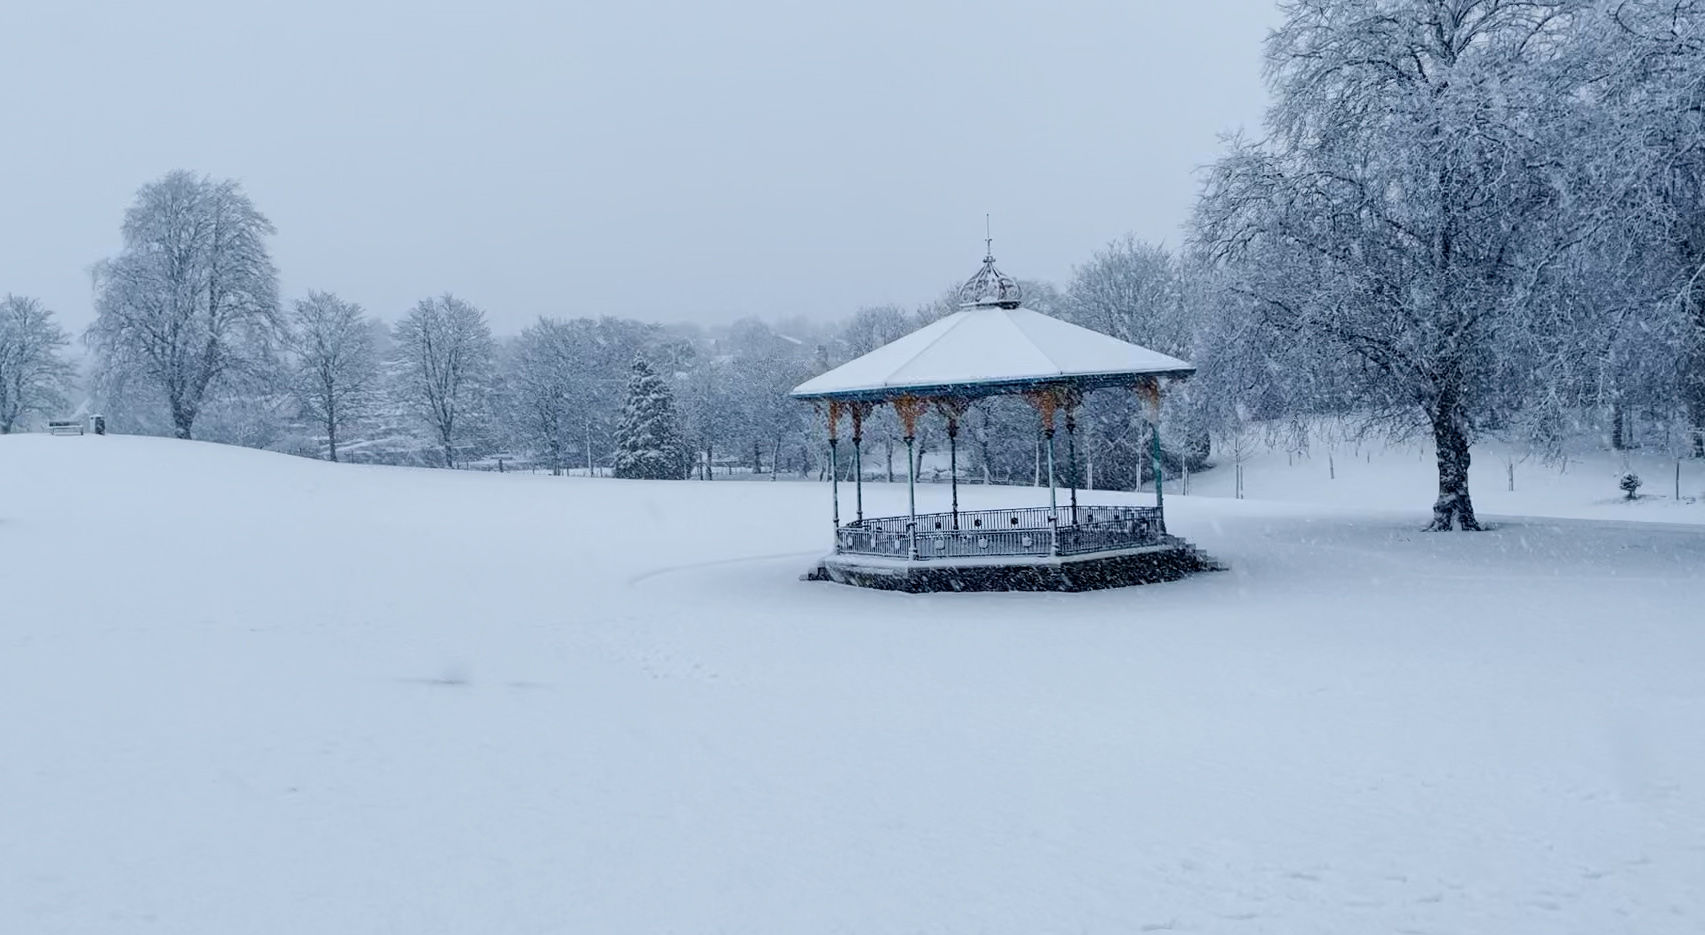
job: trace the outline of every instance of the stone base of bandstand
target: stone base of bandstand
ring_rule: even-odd
[[[1193,573],[1224,569],[1220,564],[1184,540],[1168,536],[1169,542],[1157,545],[1063,557],[996,556],[918,561],[857,554],[837,554],[826,557],[806,578],[877,589],[915,593],[957,591],[1084,591],[1178,580]]]

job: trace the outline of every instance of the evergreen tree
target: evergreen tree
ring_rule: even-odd
[[[632,365],[622,423],[617,434],[617,447],[613,474],[619,478],[642,479],[684,479],[684,448],[671,389],[641,356]]]

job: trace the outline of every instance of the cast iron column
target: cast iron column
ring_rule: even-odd
[[[905,439],[907,453],[907,469],[909,512],[909,558],[914,561],[919,558],[916,533],[915,484],[914,436],[908,434]]]
[[[838,531],[840,527],[838,507],[838,464],[837,457],[838,439],[831,437],[829,441],[830,451],[830,458],[833,522],[837,533],[836,537],[837,551],[839,546]]]
[[[1051,534],[1050,555],[1059,555],[1057,504],[1057,494],[1054,458],[1054,430],[1051,425],[1045,429],[1047,465],[1050,500],[1050,514],[1049,518]]]
[[[862,526],[863,518],[862,495],[862,411],[859,404],[854,404],[852,411],[853,439],[855,451],[854,459],[855,477],[855,493],[857,525]]]
[[[952,527],[956,532],[959,528],[958,523],[957,474],[956,439],[958,432],[958,419],[950,415],[947,421],[947,430],[950,446],[950,477],[951,497]]]
[[[1158,512],[1160,532],[1164,534],[1165,530],[1163,482],[1162,451],[1158,419],[1152,425],[1152,458],[1155,477],[1156,507]]]
[[[1068,439],[1068,477],[1070,485],[1070,498],[1071,520],[1074,526],[1078,524],[1077,483],[1077,462],[1075,450],[1075,417],[1070,408],[1067,409],[1066,428]]]

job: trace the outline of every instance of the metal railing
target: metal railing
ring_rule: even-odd
[[[1063,506],[1056,511],[1046,507],[925,514],[917,516],[916,548],[918,560],[980,556],[1028,556],[1073,555],[1161,544],[1163,537],[1160,509],[1153,507],[1077,506],[1075,524],[1072,520],[1073,509]],[[868,518],[837,529],[836,552],[910,559],[913,540],[909,516]]]

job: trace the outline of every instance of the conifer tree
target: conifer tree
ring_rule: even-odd
[[[613,474],[619,478],[642,479],[684,479],[684,446],[678,423],[673,394],[666,383],[641,356],[632,365],[622,423],[617,434],[617,446]]]

